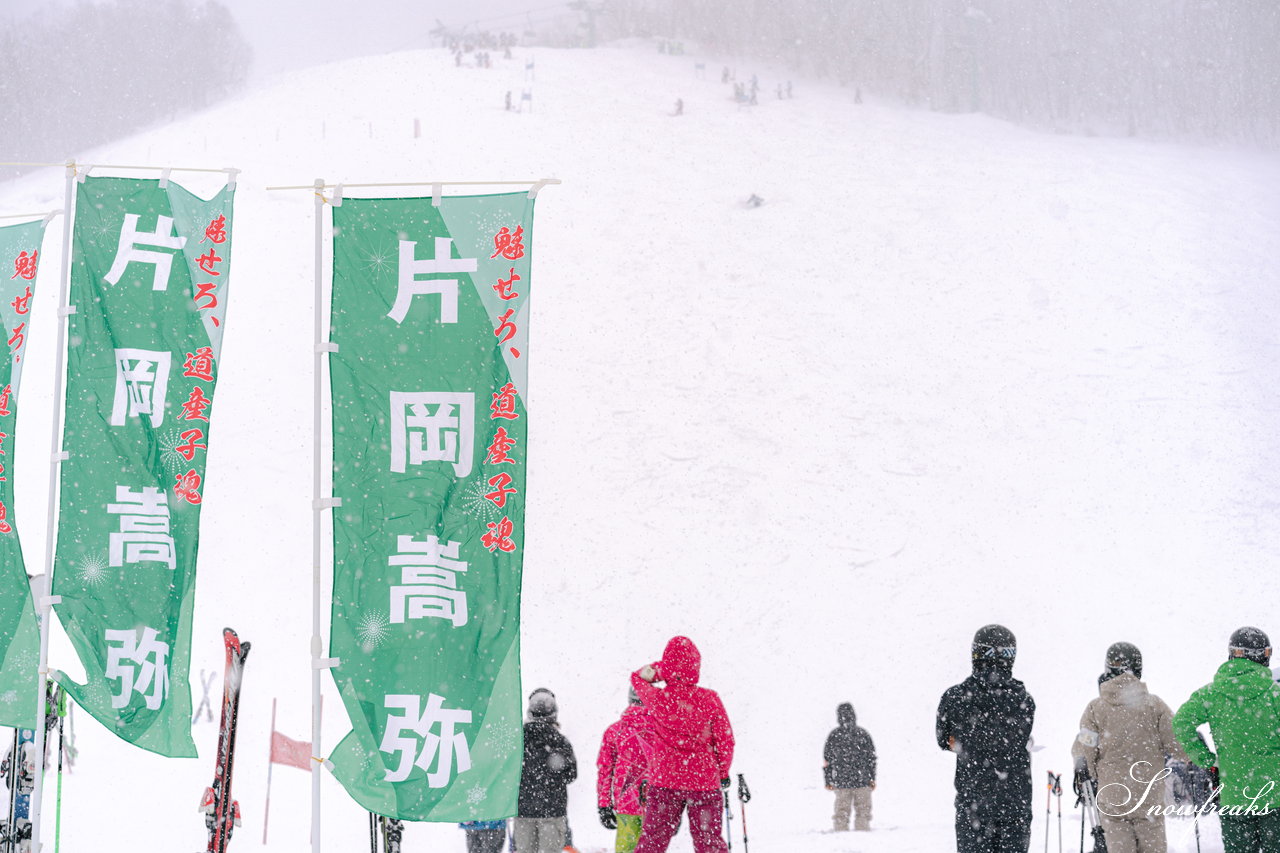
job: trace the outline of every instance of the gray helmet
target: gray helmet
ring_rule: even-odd
[[[555,722],[558,714],[558,708],[555,696],[551,691],[545,688],[539,688],[530,693],[527,712],[529,720],[544,720],[550,722]]]
[[[1269,667],[1272,649],[1270,641],[1266,633],[1255,627],[1242,627],[1233,632],[1229,641],[1229,659],[1244,658],[1261,664]]]
[[[971,654],[973,662],[992,661],[1011,667],[1016,655],[1016,639],[1013,633],[1002,625],[992,624],[983,627],[975,633],[971,647]]]
[[[1126,671],[1130,672],[1138,678],[1142,678],[1142,654],[1136,646],[1127,642],[1118,642],[1113,644],[1107,649],[1105,663],[1109,675],[1114,676]]]

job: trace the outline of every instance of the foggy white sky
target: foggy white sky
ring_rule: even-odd
[[[566,9],[567,0],[374,0],[222,0],[236,16],[255,50],[255,74],[267,73],[329,59],[425,46],[438,19],[450,28],[475,25],[494,30],[516,30],[527,12]]]
[[[496,31],[516,31],[529,14],[540,16],[567,9],[567,0],[363,0],[221,0],[232,11],[255,51],[254,76],[332,59],[425,46],[438,19],[451,29],[471,25]],[[68,5],[71,0],[0,0],[0,21],[9,17],[18,19],[55,5]],[[170,0],[134,0],[159,4]],[[185,0],[190,5],[198,5],[203,0]]]

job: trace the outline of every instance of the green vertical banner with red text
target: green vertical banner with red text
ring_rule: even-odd
[[[38,625],[17,528],[14,497],[13,464],[20,379],[31,329],[31,310],[46,222],[37,221],[0,228],[0,308],[6,345],[6,356],[0,358],[0,726],[34,729],[36,722],[39,639]]]
[[[334,559],[330,654],[339,661],[332,671],[353,728],[329,756],[334,774],[356,801],[370,811],[400,819],[442,821],[500,818],[515,814],[522,755],[519,637],[527,449],[526,391],[533,199],[524,193],[431,198],[346,199],[333,209],[334,230],[330,365],[333,433]]]
[[[170,181],[88,176],[78,187],[74,220],[65,411],[54,582],[55,608],[84,668],[87,682],[80,685],[61,672],[57,678],[78,704],[127,742],[169,757],[193,757],[189,668],[199,530],[212,409],[225,321],[231,254],[233,188],[228,186],[206,201]]]

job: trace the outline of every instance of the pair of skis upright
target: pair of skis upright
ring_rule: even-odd
[[[9,752],[0,763],[0,774],[9,790],[7,809],[0,821],[0,853],[26,853],[30,848],[32,829],[30,818],[30,802],[34,789],[36,760],[35,730],[15,729],[13,744]],[[47,735],[56,728],[58,732],[58,770],[60,787],[64,753],[63,718],[66,713],[66,698],[63,690],[49,682],[46,689],[46,710],[44,723]],[[46,746],[53,741],[46,736]]]
[[[244,664],[250,649],[250,642],[241,642],[234,630],[226,628],[223,633],[226,656],[226,665],[218,746],[213,784],[205,792],[199,809],[204,813],[209,834],[208,853],[223,853],[227,851],[233,828],[242,824],[239,805],[232,797],[231,786],[240,692]]]
[[[381,841],[381,853],[401,853],[401,843],[403,832],[403,824],[401,820],[388,817],[369,812],[370,824],[371,853],[379,853],[379,841]]]

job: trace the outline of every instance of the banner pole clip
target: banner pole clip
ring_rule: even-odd
[[[535,199],[542,188],[549,185],[558,185],[562,183],[560,179],[553,178],[539,180],[533,184],[528,193],[527,199]]]
[[[333,194],[329,201],[330,205],[335,208],[341,206],[344,198],[344,188],[343,183],[339,182],[333,187]]]
[[[339,353],[339,345],[335,342],[330,341],[316,344],[314,351],[318,353],[328,352],[329,353]]]
[[[58,317],[63,318],[73,315],[77,313],[77,307],[74,305],[67,305],[59,308],[58,311]]]
[[[315,658],[312,663],[313,668],[318,670],[334,668],[340,665],[340,658]]]
[[[231,167],[225,167],[224,171],[227,171],[227,181],[226,188],[232,190],[236,189],[237,177],[241,170],[239,168]]]
[[[61,595],[47,595],[40,598],[39,603],[42,609],[47,609],[54,605],[60,604],[63,600]]]
[[[431,184],[432,190],[432,203],[433,207],[441,207],[442,187],[442,182],[435,182]]]
[[[172,169],[169,167],[161,168],[161,173],[159,181],[159,187],[162,189],[168,189],[169,180]]]
[[[313,510],[321,510],[334,508],[342,506],[342,498],[338,497],[330,497],[328,498],[320,498],[313,501]]]

